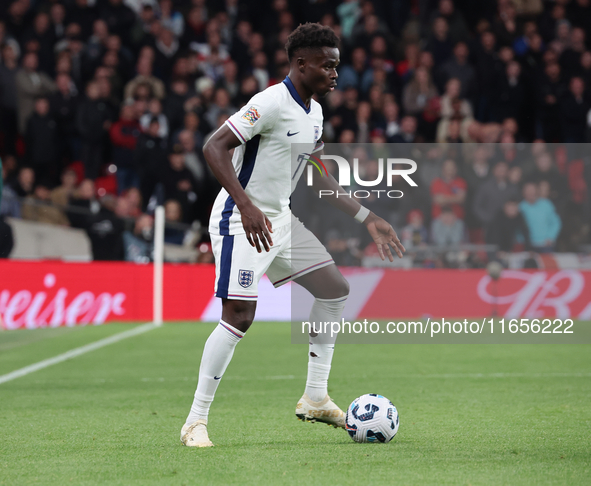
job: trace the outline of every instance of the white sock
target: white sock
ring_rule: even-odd
[[[311,400],[317,402],[323,400],[327,394],[327,386],[335,344],[337,336],[331,337],[330,332],[327,334],[319,334],[316,336],[309,336],[309,354],[308,371],[305,392]],[[312,308],[310,316],[310,322],[340,322],[343,310],[346,304],[347,296],[334,299],[316,299]]]
[[[200,419],[207,419],[210,407],[221,378],[232,358],[236,345],[245,334],[222,320],[220,320],[219,324],[212,332],[205,344],[200,366],[198,383],[190,413],[187,417],[186,424],[191,424]]]

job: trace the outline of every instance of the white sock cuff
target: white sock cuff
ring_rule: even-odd
[[[245,333],[237,329],[221,319],[220,318],[219,325],[221,326],[231,335],[239,341],[239,340],[243,338]]]
[[[315,298],[316,301],[323,303],[337,303],[344,302],[347,300],[348,296],[348,293],[347,295],[332,299],[327,299]]]

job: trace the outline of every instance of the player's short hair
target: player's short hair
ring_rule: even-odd
[[[318,23],[306,23],[298,26],[289,36],[285,47],[290,61],[291,61],[296,51],[301,49],[312,48],[319,48],[326,47],[335,48],[339,47],[339,39],[332,29],[328,26],[324,26]]]

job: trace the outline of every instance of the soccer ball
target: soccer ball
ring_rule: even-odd
[[[362,443],[371,442],[377,442],[386,443],[392,440],[398,431],[399,425],[399,417],[396,407],[386,397],[376,394],[366,394],[354,400],[348,408],[346,416],[346,430],[354,441]]]

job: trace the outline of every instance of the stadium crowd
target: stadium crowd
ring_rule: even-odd
[[[587,0],[414,0],[334,1],[240,0],[7,0],[0,5],[0,148],[5,183],[0,215],[83,228],[90,234],[95,259],[149,258],[154,207],[163,202],[168,222],[207,225],[210,207],[219,189],[204,160],[202,148],[209,135],[257,92],[284,79],[290,69],[284,46],[288,34],[301,22],[312,21],[331,26],[342,39],[338,89],[322,100],[325,120],[323,141],[340,143],[399,144],[418,164],[418,188],[399,181],[406,196],[400,200],[368,199],[362,203],[388,218],[411,251],[426,245],[445,247],[471,242],[497,244],[500,250],[575,251],[590,240],[591,209],[588,190],[591,184],[591,162],[582,144],[591,141],[591,38],[591,2]],[[351,234],[339,217],[330,217],[331,224],[309,223],[342,264],[358,264],[371,247],[361,234]],[[379,149],[364,151],[366,179],[375,171]],[[182,225],[167,227],[166,242],[181,243],[186,239]],[[324,210],[310,201],[305,208],[316,215]]]

